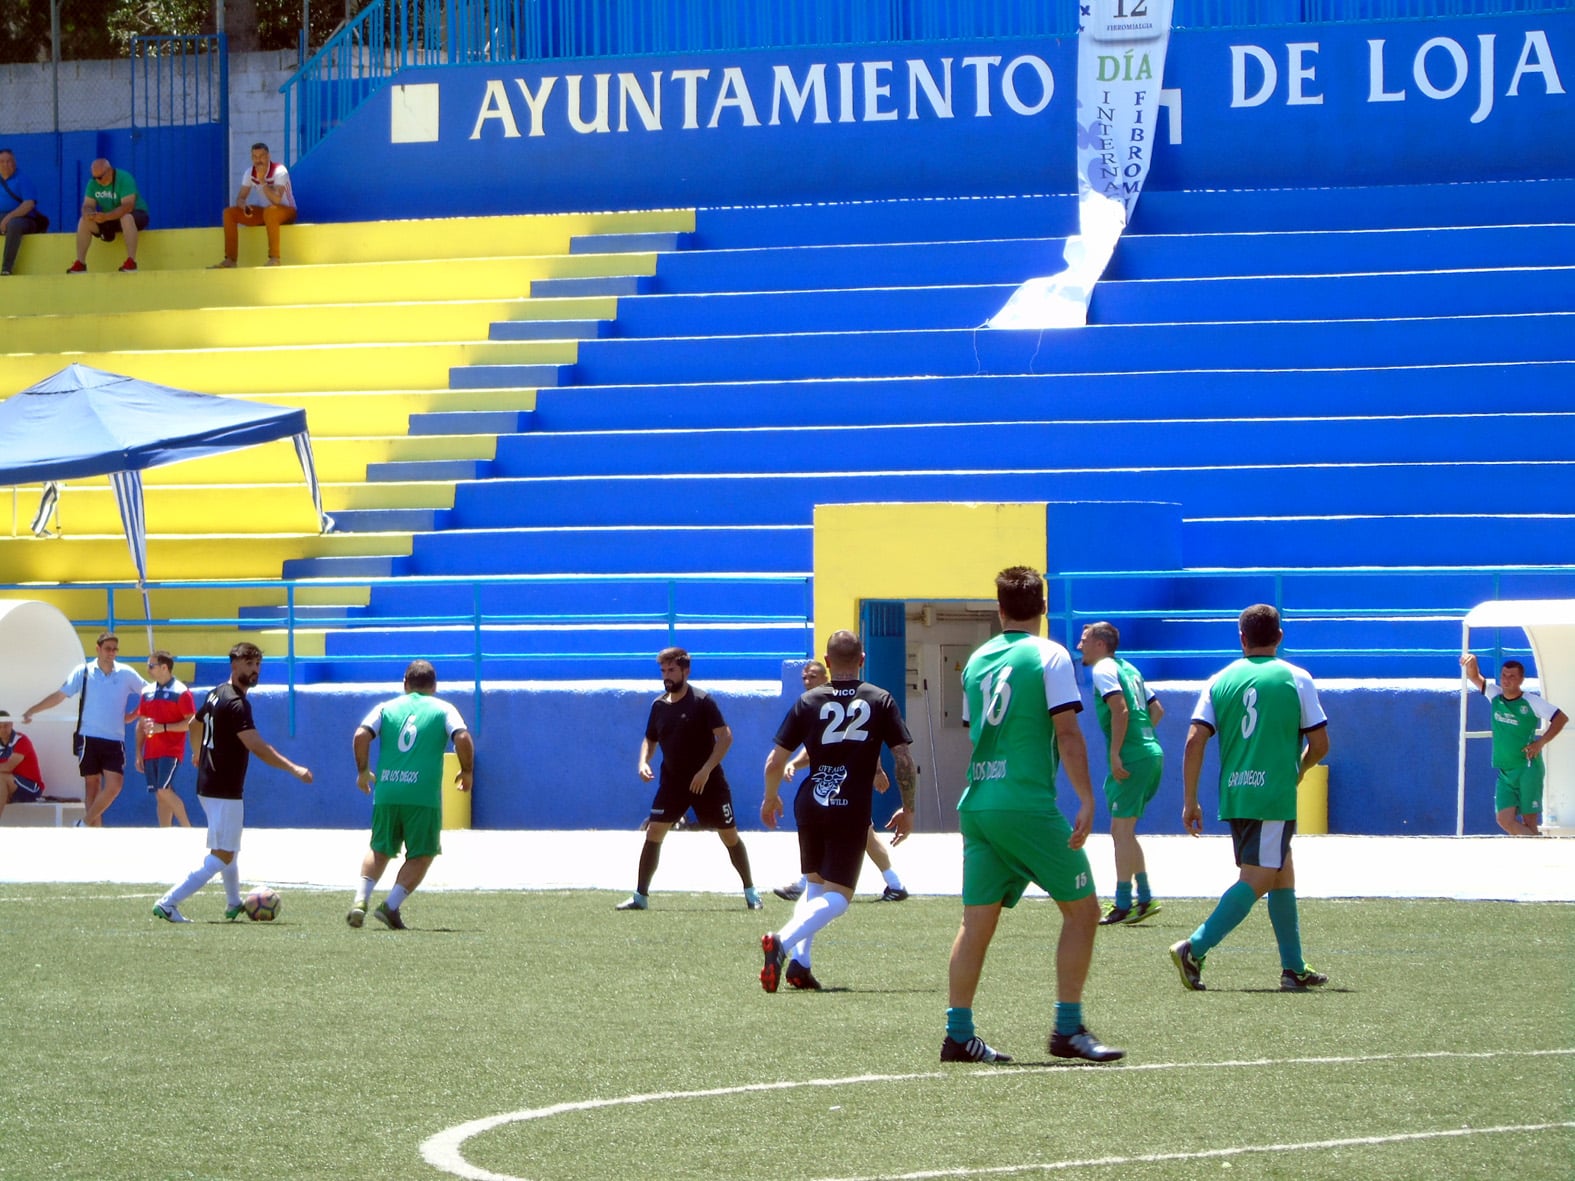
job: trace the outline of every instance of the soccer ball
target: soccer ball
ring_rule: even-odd
[[[258,887],[244,897],[243,907],[250,920],[265,922],[274,920],[279,914],[282,903],[278,892],[268,887]]]

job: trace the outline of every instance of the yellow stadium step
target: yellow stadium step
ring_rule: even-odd
[[[273,607],[282,609],[288,601],[283,585],[242,587],[185,586],[167,587],[155,585],[148,591],[153,617],[198,620],[240,620],[242,607]],[[67,584],[4,592],[4,597],[36,599],[54,606],[70,619],[94,621],[93,630],[102,630],[102,621],[113,617],[117,628],[143,619],[142,593],[133,585],[119,585],[125,580],[117,579],[113,589]],[[298,584],[294,601],[298,608],[329,606],[350,608],[367,605],[371,591],[365,586],[318,586]]]
[[[435,435],[402,437],[347,437],[313,440],[314,461],[320,481],[338,484],[365,480],[368,463],[450,460],[491,460],[497,447],[495,435]],[[145,490],[161,484],[294,483],[304,489],[304,481],[293,445],[287,440],[278,440],[255,447],[149,469],[142,474]]]
[[[344,223],[298,223],[284,228],[281,247],[286,264],[341,264],[373,261],[456,259],[504,255],[565,254],[573,237],[600,234],[694,231],[694,209],[665,210],[522,215]],[[220,208],[214,211],[214,228],[158,229],[156,208],[151,227],[139,237],[139,263],[149,270],[199,270],[219,261],[224,252]],[[16,276],[46,276],[64,272],[75,258],[75,225],[54,227],[61,232],[28,238],[20,255]],[[261,265],[266,259],[266,233],[259,228],[242,228],[240,236],[239,270]],[[115,270],[125,255],[119,242],[109,245],[94,241],[87,256],[90,273]]]
[[[315,441],[336,436],[407,435],[411,415],[455,411],[497,411],[528,412],[535,409],[536,395],[534,390],[460,389],[452,390],[400,390],[291,393],[286,391],[229,395],[252,402],[306,409],[308,429]]]
[[[298,471],[293,481],[264,484],[148,484],[144,490],[145,522],[149,533],[202,533],[214,526],[213,496],[219,492],[224,498],[223,529],[228,533],[316,533],[318,522],[309,492]],[[409,508],[440,509],[452,507],[454,492],[453,482],[361,483],[322,485],[324,509],[331,514],[345,510]],[[62,486],[55,518],[56,531],[65,536],[111,534],[123,527],[118,505],[106,479],[92,482],[68,482]],[[20,530],[13,526],[12,535],[22,536],[41,490],[35,486],[22,500]]]
[[[133,307],[162,309],[237,308],[315,304],[473,300],[510,300],[528,297],[533,280],[655,274],[655,253],[617,253],[613,254],[566,254],[285,266],[274,268],[218,270],[157,270],[150,266],[129,275],[107,268],[81,275],[45,274],[14,284],[0,284],[0,316],[119,314]]]
[[[409,555],[412,546],[410,533],[361,534],[156,536],[148,537],[148,574],[153,579],[179,580],[203,578],[242,579],[279,579],[285,562],[294,558],[338,556]],[[119,581],[134,573],[124,535],[107,535],[55,538],[0,538],[0,568],[9,582]]]
[[[0,355],[0,390],[12,392],[24,389],[74,362],[176,388],[219,394],[245,393],[264,383],[272,390],[315,391],[325,387],[372,391],[391,388],[447,389],[451,369],[505,356],[515,364],[572,364],[579,354],[577,341],[532,341],[507,344],[471,341],[450,343],[329,345],[157,351],[15,353]]]

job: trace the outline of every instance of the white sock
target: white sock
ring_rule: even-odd
[[[223,869],[224,863],[218,858],[210,853],[205,859],[200,868],[192,873],[186,880],[166,893],[159,903],[163,907],[176,906],[194,894]]]
[[[806,876],[801,875],[797,882],[797,889],[801,896],[807,889],[809,884]]]
[[[238,864],[233,860],[224,866],[220,871],[220,875],[226,894],[227,905],[231,907],[239,905],[241,901],[239,882]]]
[[[375,879],[364,876],[360,878],[355,897],[355,906],[362,909],[366,908],[376,884]]]
[[[903,890],[904,888],[898,875],[894,869],[888,869],[883,872],[883,877],[887,886],[895,890]]]
[[[811,967],[811,950],[813,934],[802,939],[797,943],[788,948],[788,956],[791,961],[796,961],[807,969]]]
[[[807,890],[805,899],[795,908],[794,918],[778,934],[784,947],[792,946],[812,936],[846,911],[849,904],[847,898],[838,892],[826,891],[823,887],[812,899]],[[815,890],[813,883],[809,889]]]
[[[398,910],[409,895],[409,891],[397,883],[390,891],[386,899],[386,904],[389,910]]]

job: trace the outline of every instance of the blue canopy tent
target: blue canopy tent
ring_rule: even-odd
[[[75,364],[0,402],[0,438],[7,440],[0,462],[0,487],[44,482],[46,506],[56,481],[107,474],[113,487],[144,602],[145,618],[151,619],[146,588],[147,554],[141,473],[143,469],[292,437],[324,533],[333,530],[333,520],[324,511],[304,411],[175,389]]]

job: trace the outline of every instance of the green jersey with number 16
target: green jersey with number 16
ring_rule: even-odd
[[[1055,810],[1055,778],[1060,758],[1051,713],[1082,709],[1072,663],[1066,649],[1053,641],[1023,632],[1006,632],[989,640],[971,656],[963,672],[964,720],[968,723],[973,745],[967,788],[958,806],[960,811],[1004,810],[1037,811]]]
[[[1254,656],[1237,660],[1215,675],[1204,689],[1191,719],[1215,730],[1220,740],[1219,819],[1295,820],[1303,734],[1328,723],[1309,673],[1276,657]]]

